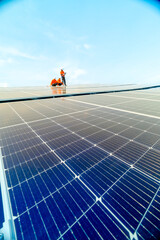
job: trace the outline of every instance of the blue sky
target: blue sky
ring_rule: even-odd
[[[9,86],[19,86],[48,85],[53,77],[59,77],[60,68],[64,68],[68,85],[101,83],[102,84],[125,84],[129,83],[150,84],[160,84],[160,13],[160,8],[149,3],[149,1],[139,0],[71,0],[61,0],[57,1],[49,0],[42,1],[38,0],[14,0],[0,6],[0,87],[5,83]]]

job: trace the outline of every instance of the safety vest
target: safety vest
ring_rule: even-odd
[[[51,85],[57,83],[57,81],[54,77],[54,80],[53,78],[50,84]]]
[[[65,76],[65,72],[62,70],[61,69],[60,74],[61,76]]]
[[[58,85],[60,83],[62,83],[61,79],[59,78],[57,81]]]

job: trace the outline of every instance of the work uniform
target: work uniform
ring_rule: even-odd
[[[60,78],[57,80],[57,85],[61,86],[62,84],[63,86],[63,83]]]
[[[53,78],[50,84],[52,86],[56,86],[57,85],[57,81],[54,77],[54,80]]]
[[[61,75],[63,84],[66,86],[65,73],[63,70],[64,69],[61,69],[60,74]]]

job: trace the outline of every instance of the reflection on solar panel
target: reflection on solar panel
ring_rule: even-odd
[[[11,233],[11,239],[25,240],[44,239],[128,239],[134,240],[159,239],[160,233],[160,110],[157,104],[160,99],[158,90],[150,90],[143,92],[121,93],[74,97],[44,100],[39,100],[5,104],[0,104],[0,110],[4,120],[0,122],[1,164],[1,170],[5,174],[0,183],[7,187],[8,204],[3,207],[5,212],[10,210],[10,223],[7,229],[3,227],[7,220],[4,215],[0,214],[0,232],[5,234],[8,229]],[[2,212],[2,202],[0,190],[0,213]]]

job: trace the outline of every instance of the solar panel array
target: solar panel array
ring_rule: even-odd
[[[147,106],[139,104],[138,111],[135,102],[140,101],[124,93],[120,94],[73,97],[49,100],[41,100],[4,104],[0,104],[1,114],[4,120],[0,122],[0,130],[1,148],[11,210],[17,239],[119,239],[158,239],[160,235],[160,125],[159,108],[154,116],[154,110],[149,116]],[[155,96],[156,91],[146,91],[146,95]],[[152,110],[156,108],[158,102],[152,99]],[[148,97],[143,96],[143,101],[149,102]]]

